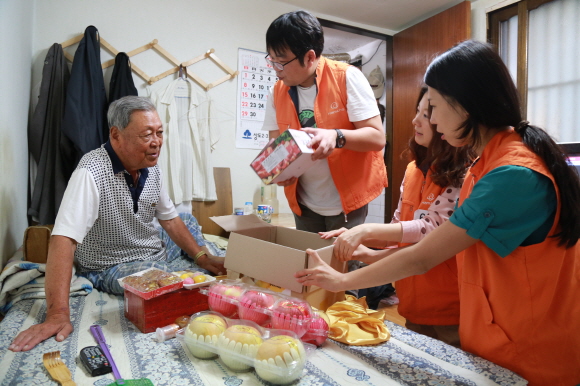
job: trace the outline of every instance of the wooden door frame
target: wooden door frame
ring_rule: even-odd
[[[386,99],[385,102],[385,131],[386,139],[384,155],[384,161],[386,166],[388,179],[388,187],[385,189],[384,218],[385,223],[390,221],[392,213],[391,203],[393,194],[392,183],[392,176],[390,172],[392,169],[392,163],[391,146],[389,146],[389,141],[393,136],[393,37],[388,35],[332,21],[318,18],[320,24],[324,27],[336,29],[342,31],[382,40],[386,42],[385,84]]]
[[[393,35],[393,136],[389,138],[392,143],[392,166],[389,170],[392,180],[392,190],[398,193],[393,196],[391,208],[397,208],[399,200],[399,188],[402,182],[409,161],[402,156],[407,148],[409,139],[413,136],[414,130],[411,122],[416,113],[416,101],[425,71],[435,56],[444,52],[457,43],[471,38],[471,2],[464,1]]]

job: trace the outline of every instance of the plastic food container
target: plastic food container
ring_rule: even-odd
[[[281,297],[271,309],[272,320],[271,323],[273,328],[280,329],[291,330],[301,337],[309,330],[311,321],[314,319],[315,315],[310,306],[306,301],[291,297]]]
[[[301,377],[308,357],[315,351],[316,346],[302,342],[293,331],[264,328],[251,321],[227,318],[220,314],[212,311],[196,313],[191,317],[189,326],[177,332],[177,339],[197,358],[206,359],[218,357],[232,371],[247,371],[254,367],[258,375],[264,380],[275,384],[286,384],[294,381]]]
[[[318,347],[322,346],[327,339],[329,334],[329,328],[328,324],[324,318],[320,317],[315,317],[311,322],[309,328],[305,334],[301,338],[302,342],[313,344]]]
[[[242,294],[244,290],[244,286],[240,281],[232,280],[221,280],[210,284],[209,287],[200,289],[200,291],[208,296],[208,302],[210,310],[217,312],[223,315],[223,316],[231,318],[237,315],[237,303],[238,299]]]
[[[237,318],[252,321],[261,326],[293,331],[301,339],[311,328],[311,323],[320,317],[306,301],[243,283],[238,280],[221,280],[211,284],[207,287],[199,290],[208,296],[208,303],[210,310],[217,312],[228,318]],[[322,342],[322,337],[328,335],[328,325],[319,324],[310,332],[315,335],[308,337],[309,341],[313,339]]]
[[[208,274],[204,274],[200,272],[188,270],[181,271],[177,271],[171,272],[184,280],[183,284],[183,288],[190,290],[196,288],[208,286],[217,279],[215,277]],[[205,281],[197,283],[188,283],[184,275],[193,279],[198,275],[202,275],[205,277]]]
[[[150,268],[118,279],[119,284],[125,289],[146,300],[177,290],[183,287],[183,279],[176,275],[161,270],[156,268]]]
[[[249,320],[254,322],[261,326],[265,326],[271,322],[271,308],[280,297],[276,293],[258,288],[247,287],[238,299],[237,308],[238,315],[240,319]]]

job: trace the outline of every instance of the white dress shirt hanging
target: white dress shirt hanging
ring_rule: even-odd
[[[164,137],[164,143],[159,159],[159,163],[163,171],[163,183],[167,188],[170,197],[176,205],[186,201],[217,201],[211,153],[219,139],[219,123],[215,109],[210,98],[205,94],[200,93],[195,90],[193,82],[188,79],[178,78],[170,83],[165,89],[156,90],[151,93],[151,98],[157,109],[160,118],[165,128]]]

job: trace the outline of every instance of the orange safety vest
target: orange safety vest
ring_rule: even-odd
[[[344,213],[349,213],[367,204],[379,195],[387,185],[387,179],[386,168],[381,151],[373,151],[361,152],[344,149],[334,149],[328,160],[329,168],[340,197]],[[347,101],[346,78],[346,71],[349,65],[320,57],[316,72],[316,80],[318,93],[314,105],[314,114],[317,127],[328,129],[354,130],[355,126],[349,120],[346,105]],[[289,128],[299,129],[301,126],[295,106],[289,93],[290,88],[279,80],[274,86],[274,103],[276,110],[276,118],[280,133],[284,132]],[[298,215],[302,214],[297,199],[297,182],[284,188],[291,210]]]
[[[396,289],[399,300],[398,312],[412,323],[427,325],[459,325],[459,296],[457,276],[457,265],[455,256],[434,267],[424,274],[412,276],[401,280],[396,281]],[[438,196],[442,194],[445,188],[434,183],[431,178],[432,171],[430,169],[425,177],[414,161],[408,164],[405,174],[402,196],[400,221],[413,221],[415,211],[420,209],[427,210]],[[408,244],[399,243],[399,248]]]
[[[512,129],[495,135],[485,148],[479,160],[469,171],[460,194],[460,204],[469,196],[475,184],[487,173],[500,166],[516,165],[525,167],[549,177],[555,187],[558,200],[557,210],[553,225],[547,237],[542,243],[517,248],[503,259],[480,241],[458,255],[461,309],[460,324],[460,336],[462,348],[511,370],[528,380],[530,386],[539,385],[561,386],[576,385],[580,383],[580,244],[568,249],[558,246],[558,238],[552,237],[559,232],[558,223],[561,207],[558,190],[553,178],[542,160],[522,143],[521,137]],[[484,211],[481,216],[491,222],[494,216],[492,211]],[[520,198],[525,200],[525,191]]]

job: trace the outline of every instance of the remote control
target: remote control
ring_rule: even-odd
[[[112,368],[108,360],[104,354],[99,346],[91,346],[83,348],[80,352],[80,357],[81,361],[91,376],[96,376],[106,374],[112,372]]]

